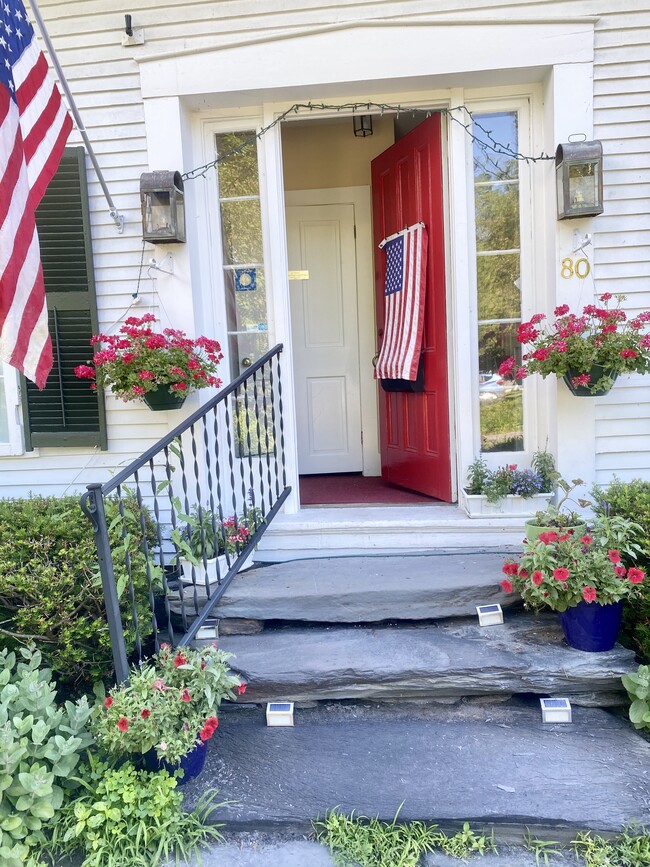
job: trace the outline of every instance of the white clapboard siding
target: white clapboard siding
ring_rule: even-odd
[[[594,220],[592,257],[596,290],[626,293],[630,312],[649,306],[650,236],[650,12],[640,0],[437,0],[259,0],[132,0],[40,0],[40,8],[93,142],[116,205],[128,220],[124,235],[117,235],[94,172],[89,167],[89,189],[100,324],[103,331],[115,326],[133,300],[142,248],[139,226],[138,178],[148,167],[144,120],[136,57],[178,50],[231,44],[286,33],[296,33],[353,22],[405,18],[431,20],[563,20],[583,16],[595,17],[594,136],[604,141],[606,213]],[[23,494],[30,490],[58,492],[88,481],[105,480],[112,469],[138,454],[166,431],[166,421],[145,410],[108,401],[109,453],[85,449],[51,449],[17,458],[0,459],[3,494]],[[615,471],[624,479],[639,474],[650,476],[650,446],[642,425],[650,420],[650,390],[638,376],[619,381],[611,393],[596,402],[597,460],[598,481],[607,481]],[[145,46],[121,47],[125,10],[132,15],[134,29],[145,28]],[[148,301],[156,297],[144,271],[140,292]]]

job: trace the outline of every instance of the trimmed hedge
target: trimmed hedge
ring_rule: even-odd
[[[598,514],[618,515],[631,519],[642,527],[643,533],[637,541],[643,549],[643,555],[639,560],[639,564],[644,570],[646,574],[642,595],[636,600],[625,603],[621,639],[623,643],[635,649],[646,660],[650,661],[650,481],[637,479],[627,482],[616,478],[605,488],[594,487],[591,492],[594,503],[594,511]]]
[[[70,691],[87,689],[94,681],[110,678],[114,670],[92,525],[79,506],[78,496],[0,500],[0,638],[5,645],[16,646],[35,641],[60,684]],[[148,601],[148,584],[138,506],[134,494],[123,495],[124,517],[120,516],[116,501],[107,501],[106,508],[118,585],[124,587],[125,561],[128,552],[136,595],[141,635],[146,635],[151,619]],[[128,592],[122,592],[125,628],[131,623]],[[150,545],[155,543],[155,531],[149,516],[146,512],[146,536]],[[134,633],[126,629],[127,652],[134,648]]]

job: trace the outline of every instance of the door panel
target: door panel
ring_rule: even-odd
[[[309,279],[290,280],[292,328],[298,433],[298,457],[300,474],[355,472],[363,470],[361,439],[361,412],[359,376],[356,262],[354,235],[354,206],[350,204],[287,207],[287,236],[290,271],[308,271]]]
[[[385,253],[376,246],[386,237],[421,220],[428,230],[428,245],[422,352],[424,360],[424,393],[386,393],[379,385],[380,431],[382,476],[385,480],[446,501],[451,501],[451,468],[447,374],[446,311],[444,256],[441,134],[440,115],[434,114],[372,161],[373,225],[375,248],[375,277],[378,348],[383,337],[384,307]]]

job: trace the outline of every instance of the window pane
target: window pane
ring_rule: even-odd
[[[520,255],[516,254],[502,254],[477,257],[478,320],[508,319],[519,318],[521,306],[520,297]]]
[[[227,198],[239,196],[255,196],[259,194],[257,155],[256,141],[244,144],[255,135],[255,131],[243,131],[245,132],[220,134],[216,136],[216,146],[219,157],[239,147],[243,148],[218,164],[219,190],[220,198]]]
[[[250,264],[262,262],[262,239],[260,205],[259,200],[221,202],[222,226],[224,258],[224,264]]]
[[[519,249],[520,244],[519,221],[519,183],[510,183],[508,184],[493,184],[489,186],[480,186],[476,188],[476,231],[477,251],[491,251]]]
[[[516,153],[518,148],[517,112],[504,112],[503,113],[475,114],[473,132],[476,138],[473,149],[475,181],[480,181],[513,179],[518,177],[518,162],[511,155],[496,152],[491,146],[496,142],[506,146]]]
[[[0,362],[0,443],[9,443],[9,434],[5,387]]]
[[[228,337],[229,343],[229,354],[231,362],[231,378],[234,379],[244,372],[268,350],[268,334],[264,332],[231,332]]]
[[[267,311],[264,269],[260,267],[243,269],[225,270],[224,277],[226,296],[228,331],[242,331],[263,332],[267,331]]]
[[[479,391],[481,438],[481,451],[486,452],[513,451],[523,450],[523,418],[522,387],[511,380],[500,377],[497,372],[499,364],[507,357],[514,355],[519,364],[521,357],[521,347],[516,340],[517,324],[509,323],[479,326]]]

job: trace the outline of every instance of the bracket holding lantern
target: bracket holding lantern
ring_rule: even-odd
[[[602,178],[603,158],[602,143],[597,140],[591,141],[570,142],[558,145],[555,156],[557,195],[557,211],[558,219],[576,218],[597,215],[603,213],[603,182]]]
[[[143,240],[153,243],[185,243],[184,186],[179,171],[153,171],[140,175],[140,194],[142,217]]]

